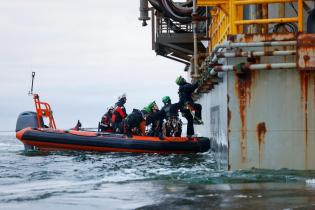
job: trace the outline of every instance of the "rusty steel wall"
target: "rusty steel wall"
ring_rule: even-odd
[[[299,71],[295,70],[273,70],[253,71],[244,75],[238,75],[234,72],[229,72],[224,74],[222,82],[214,88],[211,92],[204,94],[197,102],[203,105],[203,110],[202,114],[204,125],[200,126],[195,126],[195,130],[198,135],[210,137],[216,140],[217,145],[212,146],[224,145],[228,145],[228,151],[229,169],[248,169],[253,167],[257,168],[278,169],[282,168],[297,169],[315,169],[315,86],[315,72],[311,71]],[[218,110],[219,115],[215,114]]]
[[[228,93],[230,100],[228,104],[229,116],[228,132],[229,148],[229,163],[232,169],[249,168],[253,167],[258,168],[278,169],[282,168],[299,169],[315,169],[315,72],[309,71],[285,70],[264,70],[262,71],[252,71],[247,74],[241,76],[237,75],[233,72],[228,72]]]
[[[221,58],[218,62],[224,66],[230,65],[235,66],[242,63],[250,62],[254,64],[266,64],[266,70],[247,70],[242,72],[231,70],[219,73],[222,80],[209,92],[201,95],[198,101],[203,107],[204,126],[196,126],[196,133],[203,136],[213,137],[219,145],[225,142],[228,146],[228,157],[229,169],[248,169],[253,167],[257,168],[276,169],[286,168],[293,169],[315,169],[315,71],[313,63],[315,55],[313,50],[315,37],[301,34],[298,39],[296,55],[277,56],[270,54],[258,57],[231,57]],[[251,36],[241,35],[229,37],[232,42],[248,42],[265,40],[291,40],[295,38],[295,34],[271,35],[269,36]],[[262,52],[289,51],[296,50],[295,46],[266,46],[262,47],[239,47],[237,52]],[[267,68],[273,64],[299,63],[295,69],[283,69],[279,70]],[[232,47],[223,52],[235,52]]]

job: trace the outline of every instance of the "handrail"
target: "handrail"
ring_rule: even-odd
[[[303,0],[197,0],[197,6],[208,6],[213,8],[211,9],[218,9],[219,11],[217,14],[212,16],[212,21],[209,32],[208,36],[211,37],[211,40],[209,48],[210,51],[217,44],[218,44],[225,40],[221,37],[225,37],[229,34],[233,35],[238,34],[246,33],[243,26],[248,25],[259,24],[268,26],[268,24],[287,23],[296,22],[299,33],[303,31]],[[243,17],[243,10],[244,6],[249,5],[265,5],[277,3],[291,3],[293,2],[297,2],[297,17],[289,17],[269,18],[263,17],[255,19],[249,20],[245,20]],[[223,19],[227,19],[226,23]]]
[[[256,24],[273,23],[281,23],[294,22],[298,22],[298,18],[297,17],[295,18],[280,18],[264,19],[248,20],[242,20],[234,21],[234,24],[238,25],[249,24]]]
[[[214,48],[216,44],[222,42],[225,38],[226,40],[229,30],[229,26],[230,28],[228,17],[226,13],[219,9],[218,9],[215,14],[212,15],[212,23],[210,27],[209,34],[209,35],[211,38],[210,46],[211,48],[210,50]]]
[[[54,120],[51,108],[49,104],[45,102],[41,102],[39,99],[39,98],[38,94],[33,94],[33,99],[34,99],[37,116],[38,123],[38,127],[41,128],[42,128],[41,122],[41,118],[43,117],[47,117],[49,121],[49,127],[55,129],[56,129],[56,125]],[[44,108],[41,107],[44,106]]]
[[[265,4],[278,3],[282,3],[295,2],[298,0],[235,0],[234,3],[234,4],[239,5],[243,5],[260,4]]]

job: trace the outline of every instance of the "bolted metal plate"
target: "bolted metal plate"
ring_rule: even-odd
[[[298,70],[302,71],[305,70],[315,70],[315,34],[300,34],[298,35],[297,44],[297,66]]]

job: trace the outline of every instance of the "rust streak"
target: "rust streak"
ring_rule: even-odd
[[[270,34],[264,33],[266,34],[259,33],[261,34],[246,34],[232,35],[228,35],[227,39],[232,42],[257,42],[276,41],[285,41],[296,40],[296,36],[298,36],[294,33],[274,33]]]
[[[305,169],[309,168],[308,167],[308,89],[310,81],[310,71],[300,71],[300,78],[301,96],[301,102],[304,109],[304,129],[305,127],[304,134],[304,146],[305,144],[304,153],[304,157]]]
[[[266,66],[266,70],[271,70],[272,68],[271,64],[267,64]]]
[[[274,55],[274,51],[265,51],[265,56],[273,56]],[[275,49],[275,51],[276,51],[276,50]]]
[[[315,36],[312,34],[301,34],[298,36],[297,43],[297,58],[298,70],[315,70]]]
[[[228,136],[230,136],[231,129],[230,126],[232,115],[232,113],[230,109],[228,107]]]
[[[228,93],[227,95],[227,103],[228,111],[227,109],[228,113],[227,112],[228,116],[228,132],[227,130],[228,134],[228,152],[230,149],[230,136],[231,130],[230,126],[232,114],[230,108],[229,109],[230,97]],[[230,155],[228,155],[228,170],[230,170]]]
[[[266,144],[265,143],[265,135],[267,131],[266,125],[265,122],[262,122],[257,124],[256,131],[258,139],[259,155],[259,167],[261,167],[261,163],[263,151],[262,150],[262,145]]]
[[[241,162],[242,164],[246,161],[247,157],[247,141],[246,137],[247,127],[246,119],[247,105],[249,105],[251,100],[251,88],[253,81],[255,77],[255,71],[247,71],[246,73],[242,74],[239,75],[235,73],[236,82],[235,84],[236,94],[238,98],[239,102],[239,110],[241,123],[240,136],[240,142],[241,158]]]
[[[246,42],[250,42],[267,41],[285,41],[294,40],[296,39],[296,35],[292,33],[284,33],[282,34],[279,33],[275,34],[245,34],[242,40],[241,41]],[[235,42],[235,37],[234,40]]]
[[[305,65],[305,66],[309,66],[309,63],[308,65],[310,58],[310,56],[308,55],[304,55],[303,57]]]

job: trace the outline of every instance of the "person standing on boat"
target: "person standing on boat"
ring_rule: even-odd
[[[118,98],[118,102],[115,104],[115,108],[112,117],[113,131],[116,133],[123,133],[124,130],[122,122],[127,116],[126,110],[124,106],[125,102],[126,104],[127,97],[126,99],[126,94],[124,94]]]
[[[79,121],[81,120],[78,120],[76,126],[70,129],[72,130],[76,130],[77,131],[81,130],[82,126],[81,122]]]
[[[181,104],[177,103],[172,104],[169,96],[165,96],[162,99],[162,103],[163,101],[164,105],[161,109],[164,113],[164,119],[167,121],[163,122],[163,123],[162,127],[163,135],[168,137],[172,136],[179,137],[181,136],[182,128],[182,122],[179,118],[178,112],[181,108]]]
[[[149,113],[147,117],[146,118],[146,124],[147,126],[151,126],[147,134],[149,136],[158,136],[162,138],[162,125],[164,116],[164,112],[159,110],[159,109],[155,101],[154,101],[150,103],[145,107],[145,110]]]
[[[194,84],[188,83],[183,77],[179,76],[180,77],[177,77],[175,82],[179,87],[178,93],[179,95],[179,103],[181,107],[181,111],[183,115],[187,120],[187,136],[191,136],[194,135],[194,128],[193,124],[195,123],[198,124],[202,124],[201,118],[201,114],[202,106],[199,104],[193,102],[192,96],[193,92],[198,88],[198,82]]]
[[[114,107],[112,106],[108,106],[107,109],[107,111],[102,117],[100,125],[100,130],[103,132],[113,132],[112,121],[112,117],[114,109]]]

